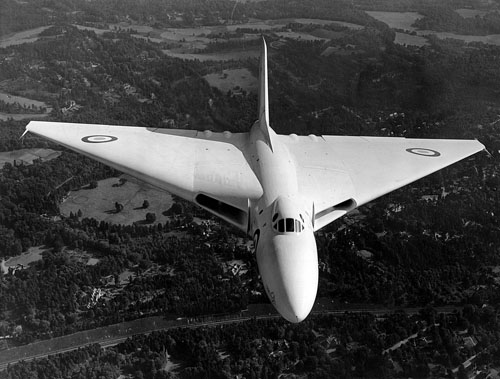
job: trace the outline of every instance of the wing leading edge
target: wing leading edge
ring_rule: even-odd
[[[318,230],[353,209],[370,201],[452,164],[484,149],[483,145],[476,140],[453,140],[413,139],[386,137],[357,137],[343,136],[297,137],[280,136],[296,159],[299,181],[299,190],[313,201],[315,217],[314,229]]]
[[[248,199],[259,199],[262,195],[262,188],[244,155],[245,147],[248,142],[248,133],[217,133],[186,130],[158,129],[89,124],[59,123],[32,121],[26,127],[27,131],[34,133],[101,162],[197,204],[246,231],[248,223]]]

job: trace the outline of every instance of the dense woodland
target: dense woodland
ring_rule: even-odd
[[[173,377],[162,368],[166,364],[165,351],[182,364],[180,377],[229,377],[240,373],[247,377],[274,377],[281,373],[306,373],[313,377],[346,376],[358,377],[427,376],[429,361],[451,369],[478,352],[485,363],[493,363],[498,351],[499,276],[494,268],[500,265],[499,182],[500,137],[498,130],[499,47],[431,39],[431,45],[418,48],[395,45],[393,32],[358,9],[363,5],[332,5],[327,1],[282,8],[281,2],[239,4],[232,18],[243,20],[248,16],[329,18],[368,25],[364,30],[352,31],[331,27],[340,37],[327,43],[290,40],[270,53],[271,124],[278,133],[375,135],[442,138],[478,138],[492,154],[478,155],[387,196],[322,230],[317,236],[320,270],[319,296],[339,302],[373,303],[391,307],[455,305],[467,307],[453,316],[437,316],[430,311],[418,316],[390,316],[382,321],[368,315],[337,318],[312,317],[297,327],[281,321],[254,322],[214,329],[180,330],[137,337],[106,352],[94,346],[62,356],[16,365],[0,375],[7,378],[36,377],[49,372],[51,377],[114,377],[123,370],[135,377]],[[31,165],[5,164],[0,171],[0,257],[15,256],[33,246],[47,246],[43,259],[25,269],[0,275],[0,335],[11,335],[18,324],[23,328],[8,343],[21,344],[148,315],[191,316],[237,312],[254,303],[266,302],[253,254],[238,239],[245,236],[216,221],[210,233],[192,221],[195,213],[206,219],[211,217],[178,200],[174,207],[179,214],[166,223],[125,226],[96,221],[80,214],[60,218],[59,206],[66,193],[120,173],[67,150],[57,159]],[[57,1],[22,4],[7,1],[0,8],[0,19],[14,19],[20,11],[24,21],[19,25],[1,23],[2,33],[55,23],[38,42],[0,49],[0,79],[1,91],[42,101],[53,107],[48,119],[60,121],[240,131],[246,131],[255,118],[256,95],[225,93],[209,86],[202,76],[226,68],[245,67],[257,75],[258,67],[256,59],[210,63],[167,58],[160,46],[134,37],[123,29],[99,35],[78,29],[67,22],[103,23],[123,20],[111,1]],[[197,12],[214,15],[232,11],[234,2],[203,2],[206,12],[199,2],[150,2],[139,10],[136,2],[120,2],[120,10],[142,23],[153,13],[163,27],[201,24]],[[31,135],[19,140],[27,121],[0,121],[0,152],[33,147],[61,148]],[[382,350],[428,325],[435,344],[428,351],[417,346],[397,349],[394,356],[382,355]],[[87,308],[93,288],[116,286],[116,295]],[[221,262],[241,258],[250,269],[242,277],[223,270]],[[479,342],[473,350],[463,350],[456,333],[465,328]],[[109,284],[108,277],[116,278],[127,269],[135,274],[129,283]],[[350,54],[321,54],[330,46],[355,46]],[[97,265],[88,267],[69,250],[99,258]],[[239,44],[230,38],[226,42],[210,44],[210,51],[226,50]],[[70,100],[82,107],[75,112],[62,112]],[[189,16],[181,21],[166,17],[173,10]],[[336,344],[322,342],[318,334],[336,337]],[[426,201],[424,196],[444,193],[448,196]],[[488,33],[487,17],[476,26]],[[3,104],[0,110],[27,113]],[[39,6],[57,9],[49,17]],[[407,10],[425,11],[409,2]],[[451,17],[446,9],[438,12],[446,20]],[[359,254],[362,249],[372,253],[369,259]],[[295,31],[311,26],[289,25]],[[422,22],[434,19],[429,10]],[[402,374],[391,362],[400,362]],[[268,43],[278,38],[270,33]]]
[[[477,353],[477,365],[500,364],[499,357],[500,347],[497,337],[489,331],[494,322],[498,331],[498,323],[492,310],[468,306],[462,311],[446,316],[427,310],[415,317],[400,313],[377,319],[372,315],[312,316],[300,324],[294,325],[283,320],[251,321],[218,327],[189,329],[183,328],[135,336],[117,346],[104,350],[97,345],[90,345],[72,352],[34,361],[17,364],[0,373],[0,378],[114,378],[121,373],[134,378],[230,378],[239,375],[246,378],[274,378],[281,374],[293,377],[306,375],[312,378],[340,377],[345,378],[361,378],[427,377],[433,374],[427,365],[436,359],[446,367],[458,367],[469,354]],[[382,355],[383,348],[409,336],[414,333],[419,333],[418,342],[431,341],[421,352],[418,345],[409,343],[401,348]],[[462,349],[456,331],[465,327],[474,331],[479,343],[475,347]],[[437,372],[440,377],[454,375],[451,369]],[[394,369],[393,360],[404,362],[398,370]],[[463,366],[458,372],[458,377],[463,378],[465,373]]]

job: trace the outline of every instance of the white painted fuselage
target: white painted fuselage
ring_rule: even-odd
[[[250,224],[249,233],[254,236],[254,243],[259,270],[266,293],[275,307],[288,321],[296,323],[305,319],[310,312],[315,300],[318,284],[318,264],[316,243],[314,238],[311,212],[313,207],[311,202],[300,196],[295,160],[285,145],[280,142],[278,136],[270,129],[274,135],[272,148],[266,141],[266,137],[257,123],[252,128],[250,134],[250,150],[252,167],[262,186],[263,195],[259,200],[250,203]]]

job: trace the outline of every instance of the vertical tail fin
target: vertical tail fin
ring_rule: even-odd
[[[268,87],[268,80],[267,57],[267,46],[264,38],[262,38],[262,45],[260,61],[259,72],[259,101],[258,105],[259,107],[258,112],[259,118],[258,120],[260,128],[264,136],[269,147],[273,150],[270,131],[269,120],[269,110]]]

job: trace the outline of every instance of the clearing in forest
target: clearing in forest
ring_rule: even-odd
[[[5,163],[18,164],[32,164],[34,160],[38,159],[42,159],[43,161],[47,161],[51,160],[60,156],[61,152],[50,149],[37,148],[33,149],[23,149],[5,152],[0,152],[0,167],[4,167]]]
[[[104,221],[115,224],[131,225],[135,223],[145,225],[149,225],[146,221],[146,214],[150,212],[156,214],[156,220],[151,224],[164,223],[168,218],[162,214],[172,206],[173,202],[171,195],[144,183],[128,181],[121,185],[118,178],[109,178],[98,182],[97,188],[90,189],[86,187],[76,191],[71,191],[64,202],[60,206],[61,213],[68,217],[70,213],[77,214],[80,209],[83,217],[93,218],[99,221]],[[123,210],[116,212],[115,203],[119,203],[123,205]],[[150,206],[143,208],[144,199],[148,201]]]
[[[225,70],[221,73],[206,74],[204,77],[211,86],[217,88],[224,93],[231,91],[235,92],[242,89],[248,92],[257,92],[257,79],[247,68],[241,68],[239,69],[231,69]]]

